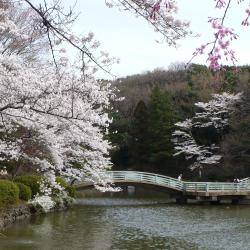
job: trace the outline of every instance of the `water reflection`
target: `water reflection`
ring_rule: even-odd
[[[3,233],[8,236],[5,238],[0,238],[0,250],[76,250],[80,249],[87,250],[145,250],[149,249],[192,250],[199,249],[221,250],[250,249],[250,206],[182,206],[157,202],[157,199],[148,198],[123,198],[87,198],[83,199],[72,209],[68,211],[35,217],[28,220],[21,221],[8,228]]]

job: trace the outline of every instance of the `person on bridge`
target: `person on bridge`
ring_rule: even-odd
[[[237,177],[235,178],[234,178],[233,182],[235,183],[234,186],[235,186],[236,192],[237,192],[239,188],[238,183],[240,183],[240,181]]]
[[[181,181],[182,179],[182,175],[181,173],[178,177],[178,181]]]
[[[239,183],[241,181],[237,178],[238,177],[234,178],[233,182],[235,183]]]

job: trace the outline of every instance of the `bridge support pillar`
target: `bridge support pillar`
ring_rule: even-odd
[[[133,196],[135,193],[135,186],[127,186],[127,192],[129,196]]]
[[[215,205],[219,205],[220,203],[220,201],[217,196],[212,196],[211,199],[210,204]]]
[[[176,203],[179,204],[187,204],[187,197],[183,196],[178,197],[176,199]]]

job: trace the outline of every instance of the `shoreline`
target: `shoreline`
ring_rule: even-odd
[[[11,225],[20,220],[26,219],[31,217],[33,215],[37,215],[45,213],[40,209],[37,208],[30,204],[26,203],[21,203],[17,204],[12,206],[13,207],[6,208],[2,211],[0,211],[0,238],[1,236],[1,231],[2,231],[7,227]],[[65,206],[60,206],[52,209],[52,210],[48,212],[46,213],[62,211],[67,209],[71,206],[63,205]]]
[[[2,211],[0,213],[0,231],[19,220],[26,219],[24,218],[28,218],[32,215],[37,213],[36,209],[31,205],[27,203],[20,203],[18,204],[8,208],[6,208]]]

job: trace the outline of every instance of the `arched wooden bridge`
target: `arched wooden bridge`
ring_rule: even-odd
[[[232,199],[236,199],[243,198],[248,196],[250,197],[250,178],[241,179],[239,183],[227,182],[196,182],[180,181],[177,179],[167,176],[152,173],[133,171],[109,171],[108,174],[109,178],[112,183],[126,183],[131,185],[136,184],[148,184],[157,186],[168,189],[172,191],[179,197],[190,198],[198,200],[210,200],[217,201],[221,197],[227,197]],[[78,188],[94,185],[90,183],[83,182],[76,184]]]

